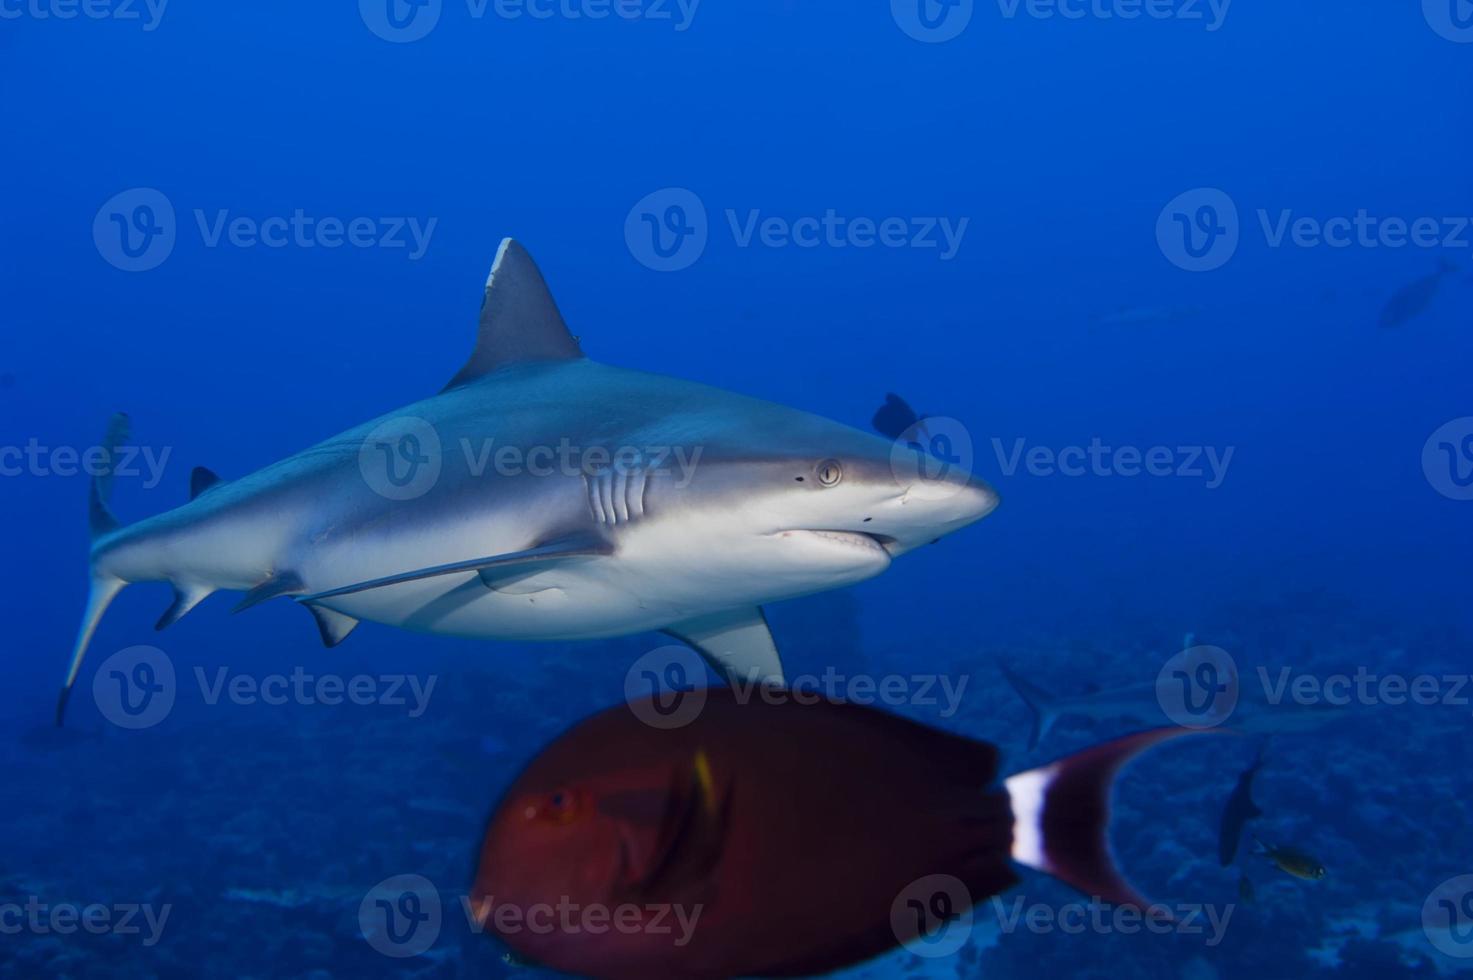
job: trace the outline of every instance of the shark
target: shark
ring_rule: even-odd
[[[567,325],[538,267],[518,241],[504,239],[486,281],[474,347],[443,390],[237,479],[224,480],[204,467],[193,470],[187,504],[125,527],[110,510],[111,480],[104,466],[90,487],[90,591],[55,712],[58,725],[102,616],[125,586],[143,582],[169,583],[175,598],[156,625],[166,629],[215,592],[242,592],[237,612],[270,600],[293,600],[311,613],[326,646],[341,644],[363,620],[419,632],[506,641],[589,640],[660,630],[693,647],[724,679],[783,684],[783,663],[761,607],[768,603],[851,585],[883,573],[895,558],[976,522],[999,505],[995,490],[964,470],[940,466],[904,445],[810,413],[689,381],[609,365],[588,358]],[[124,446],[129,423],[117,417],[106,445]]]
[[[1063,718],[1077,718],[1092,723],[1124,722],[1153,726],[1177,724],[1163,708],[1158,684],[1140,683],[1073,694],[1055,694],[1032,682],[1013,669],[1002,665],[1001,673],[1030,711],[1031,723],[1028,750],[1036,749]],[[1367,718],[1375,709],[1374,705],[1341,705],[1319,702],[1303,704],[1292,701],[1274,703],[1249,697],[1246,689],[1222,724],[1226,729],[1245,735],[1301,735],[1317,733],[1335,724]]]

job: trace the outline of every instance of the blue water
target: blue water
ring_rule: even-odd
[[[974,469],[1003,495],[996,513],[853,589],[773,606],[770,617],[792,672],[967,678],[959,710],[914,699],[894,709],[1002,746],[1009,772],[1140,725],[1066,721],[1030,754],[1027,710],[997,672],[1004,663],[1061,694],[1151,682],[1184,645],[1211,644],[1231,655],[1247,691],[1265,676],[1434,678],[1437,705],[1360,704],[1353,723],[1274,738],[1256,789],[1259,837],[1311,852],[1329,875],[1306,883],[1249,854],[1218,867],[1217,814],[1254,747],[1244,740],[1166,749],[1133,768],[1121,787],[1115,842],[1131,876],[1161,900],[1234,908],[1222,936],[1006,927],[987,901],[960,952],[934,959],[901,952],[869,968],[872,976],[1427,977],[1472,963],[1473,898],[1451,879],[1473,872],[1463,748],[1473,720],[1458,681],[1469,664],[1468,548],[1473,539],[1473,285],[1471,279],[1473,13],[1466,2],[1152,5],[1069,3],[1077,18],[1014,3],[632,2],[623,18],[595,0],[526,4],[201,5],[0,0],[0,75],[5,93],[0,284],[0,510],[6,517],[0,819],[0,977],[489,976],[515,971],[458,913],[486,813],[525,760],[570,723],[621,698],[626,667],[660,637],[538,646],[442,639],[366,624],[342,648],[324,652],[307,614],[283,601],[234,618],[220,596],[163,635],[152,632],[168,589],[130,589],[103,622],[64,738],[47,727],[85,592],[87,482],[75,463],[120,409],[153,457],[117,480],[114,510],[127,522],[182,504],[193,465],[235,477],[442,387],[470,351],[483,279],[503,235],[531,250],[590,357],[714,384],[865,427],[888,391],[962,427]],[[179,699],[168,717],[140,732],[113,725],[90,695],[97,663],[138,643],[161,648],[179,673]],[[445,896],[444,929],[421,956],[386,957],[362,935],[359,906],[376,882],[422,874]],[[435,685],[421,706],[203,697],[224,671],[227,678],[404,676]],[[1014,897],[1056,910],[1077,899],[1035,875]],[[1449,262],[1448,270],[1388,326],[1388,303]],[[111,924],[58,929],[52,911],[92,907]]]

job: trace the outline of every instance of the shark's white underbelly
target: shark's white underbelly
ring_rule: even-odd
[[[752,606],[851,584],[881,573],[891,560],[881,547],[859,536],[819,535],[808,532],[735,539],[725,548],[689,551],[690,538],[677,528],[643,529],[622,539],[615,556],[571,559],[511,576],[498,576],[489,586],[474,574],[465,573],[405,583],[327,600],[324,604],[346,615],[409,629],[458,636],[513,640],[591,639],[658,629],[719,611]]]

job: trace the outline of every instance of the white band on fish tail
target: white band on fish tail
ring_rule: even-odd
[[[1045,802],[1048,791],[1057,775],[1057,764],[1016,774],[1004,780],[1004,786],[1008,794],[1014,819],[1011,858],[1019,864],[1048,873],[1053,872],[1045,852],[1043,833],[1043,822]]]

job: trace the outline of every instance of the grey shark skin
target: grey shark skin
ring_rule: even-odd
[[[430,633],[513,640],[590,639],[661,629],[689,643],[726,676],[782,682],[782,666],[760,607],[768,602],[849,585],[881,573],[895,557],[981,519],[998,504],[991,487],[962,473],[936,474],[894,462],[891,442],[807,413],[695,383],[600,364],[584,357],[526,250],[507,238],[498,253],[483,301],[478,342],[467,364],[445,390],[235,481],[221,481],[204,469],[193,474],[194,499],[177,509],[123,528],[107,510],[107,480],[92,487],[92,589],[58,708],[58,723],[101,615],[122,587],[140,581],[169,581],[177,596],[158,628],[172,624],[215,590],[246,591],[241,608],[286,595],[309,607],[328,646],[337,644],[363,619]],[[496,453],[514,447],[523,466],[501,467]],[[557,447],[572,447],[572,465],[554,465]],[[610,466],[607,456],[624,447],[639,449]]]

